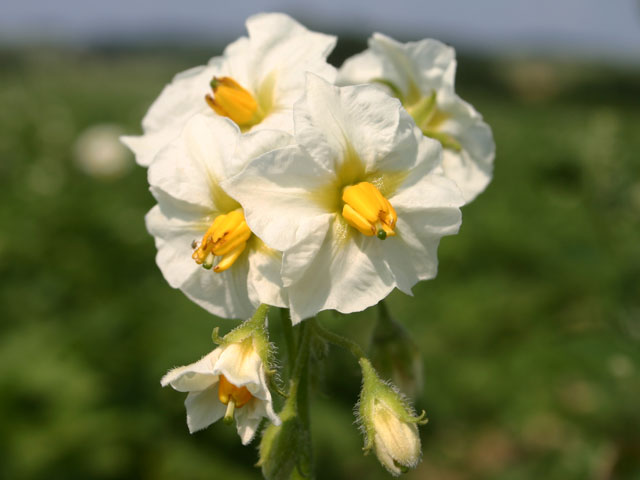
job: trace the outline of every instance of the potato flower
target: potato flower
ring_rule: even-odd
[[[457,185],[442,174],[440,143],[424,136],[397,100],[374,87],[366,85],[339,88],[312,74],[307,74],[306,94],[294,107],[296,144],[272,150],[255,159],[239,174],[222,183],[223,188],[244,205],[247,225],[269,246],[283,252],[282,278],[289,295],[289,305],[294,323],[314,315],[320,310],[333,309],[346,313],[364,309],[384,298],[395,287],[409,294],[416,281],[435,277],[437,264],[436,251],[441,236],[456,233],[460,225],[462,197]]]
[[[175,390],[188,393],[185,403],[187,414],[187,425],[191,433],[205,428],[224,417],[226,423],[236,422],[237,430],[243,444],[248,444],[254,437],[262,418],[266,417],[276,425],[280,425],[280,419],[273,409],[272,398],[266,380],[266,358],[268,346],[264,331],[251,325],[250,319],[228,335],[229,341],[222,341],[221,345],[195,363],[170,370],[161,380],[162,386],[171,385]]]
[[[260,303],[283,306],[288,302],[280,279],[281,254],[268,247],[252,233],[245,221],[242,206],[220,186],[225,179],[238,173],[250,159],[272,148],[287,144],[290,140],[288,135],[274,131],[263,131],[242,135],[236,125],[226,118],[197,115],[188,121],[182,135],[162,150],[148,170],[150,188],[158,203],[148,213],[146,219],[147,228],[154,237],[158,251],[156,261],[167,281],[172,287],[181,289],[188,297],[212,313],[227,318],[248,317]]]
[[[244,132],[261,129],[292,130],[292,105],[303,93],[305,71],[314,72],[333,82],[336,70],[325,61],[335,44],[335,37],[310,31],[285,14],[279,13],[253,15],[246,21],[249,37],[242,37],[227,47],[222,56],[212,58],[206,66],[200,66],[177,74],[171,83],[167,85],[152,105],[142,121],[144,135],[122,137],[122,141],[134,152],[138,163],[143,166],[149,166],[159,151],[178,136],[189,118],[198,113],[210,116],[224,116],[234,121]]]
[[[350,85],[362,83],[374,83],[399,99],[425,135],[440,141],[443,147],[443,167],[446,175],[459,185],[467,201],[471,201],[486,188],[492,176],[495,147],[491,130],[474,108],[455,94],[454,87],[456,64],[454,49],[436,40],[428,39],[417,42],[401,43],[377,32],[369,40],[369,49],[348,59],[340,69],[337,81],[338,85]]]

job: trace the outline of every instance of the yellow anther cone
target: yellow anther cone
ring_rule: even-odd
[[[376,235],[381,239],[395,235],[394,227],[397,220],[397,215],[394,209],[390,203],[380,192],[374,185],[368,182],[361,182],[344,188],[342,198],[344,204],[342,212],[343,217],[347,223],[365,235],[370,236]]]
[[[238,387],[229,382],[224,375],[220,375],[218,389],[218,397],[221,402],[226,405],[229,401],[233,401],[236,408],[240,408],[250,401],[252,397],[251,393],[248,390],[246,386]]]
[[[213,265],[214,257],[221,257],[217,265],[215,266],[214,271],[218,273],[230,268],[243,252],[252,233],[247,224],[244,218],[243,210],[240,208],[226,214],[217,216],[206,232],[199,246],[197,245],[192,257],[197,263],[202,265],[206,268],[211,268]]]
[[[205,99],[208,105],[217,113],[222,116],[228,117],[241,127],[248,127],[260,122],[262,116],[260,110],[258,103],[251,93],[230,77],[215,77],[211,82],[213,96],[206,94]]]

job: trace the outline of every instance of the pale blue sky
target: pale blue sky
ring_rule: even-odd
[[[442,0],[328,0],[309,2],[290,0],[232,0],[228,1],[186,0],[167,2],[147,0],[38,0],[9,1],[3,5],[0,17],[0,42],[31,41],[35,39],[83,44],[93,41],[146,41],[167,36],[187,42],[212,40],[227,42],[244,33],[244,19],[251,14],[263,11],[285,11],[310,27],[332,33],[352,32],[364,36],[374,31],[381,31],[405,40],[431,36],[448,42],[459,48],[472,48],[491,51],[539,50],[557,54],[572,54],[608,59],[626,59],[640,63],[640,5],[638,0]]]

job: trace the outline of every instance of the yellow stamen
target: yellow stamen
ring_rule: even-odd
[[[218,394],[219,399],[223,404],[227,405],[231,402],[233,402],[234,406],[233,408],[241,408],[253,398],[252,394],[248,390],[246,386],[238,387],[229,382],[224,375],[219,375]]]
[[[217,274],[231,267],[243,252],[252,233],[247,224],[244,217],[243,210],[240,208],[225,214],[217,216],[204,235],[202,240],[199,246],[196,241],[192,246],[194,250],[192,257],[197,263],[208,269],[212,268],[214,263],[215,257],[221,257],[214,270]]]
[[[342,198],[344,204],[342,212],[343,217],[347,223],[365,235],[370,236],[377,235],[382,241],[388,236],[395,236],[394,230],[397,219],[397,215],[393,207],[374,185],[368,182],[361,182],[344,188]]]
[[[235,122],[239,127],[250,127],[260,122],[263,116],[258,103],[251,93],[230,77],[214,77],[210,83],[213,91],[213,96],[208,93],[205,97],[207,104],[218,114],[229,118]]]

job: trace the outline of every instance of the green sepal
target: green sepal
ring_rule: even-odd
[[[380,78],[376,78],[371,81],[371,83],[377,83],[385,86],[391,90],[393,96],[399,99],[404,104],[404,96],[398,86],[389,80]]]
[[[458,140],[457,140],[452,136],[443,132],[441,132],[430,130],[422,130],[424,135],[439,141],[443,148],[453,150],[457,152],[461,151],[462,147]]]
[[[253,346],[263,363],[266,375],[270,378],[277,373],[277,369],[273,368],[275,358],[273,345],[269,342],[266,324],[266,316],[270,305],[261,304],[251,318],[245,321],[229,332],[222,339],[219,335],[219,327],[215,327],[212,333],[212,338],[213,342],[223,347],[233,343],[240,343],[246,341],[250,336],[253,343]]]
[[[434,91],[428,96],[423,97],[414,104],[406,107],[407,112],[412,116],[417,126],[423,129],[429,124],[429,122],[433,117],[437,110],[436,97],[436,92]]]

